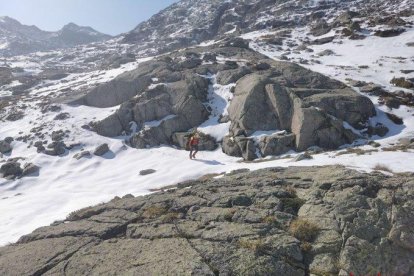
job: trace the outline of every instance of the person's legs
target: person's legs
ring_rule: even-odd
[[[192,158],[196,158],[195,154],[196,155],[198,151],[198,145],[196,145],[191,149],[194,150],[194,153],[192,154]]]
[[[190,153],[189,156],[191,160],[193,157],[193,146],[190,146]]]

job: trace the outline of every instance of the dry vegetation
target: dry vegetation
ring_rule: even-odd
[[[289,227],[289,231],[292,235],[298,239],[303,242],[311,242],[315,239],[319,232],[319,227],[315,224],[305,219],[304,219],[299,218],[293,221],[292,221]]]
[[[336,154],[336,156],[344,155],[349,154],[363,155],[372,153],[373,152],[378,152],[378,150],[376,149],[366,150],[359,148],[347,148],[345,151],[341,151]]]
[[[145,218],[150,219],[156,218],[161,216],[162,215],[166,214],[168,210],[165,207],[161,206],[153,205],[155,206],[151,206],[147,208],[146,208],[142,216]]]
[[[256,254],[261,254],[267,251],[268,247],[265,243],[263,239],[251,240],[246,239],[242,239],[238,241],[239,247],[242,248],[247,249],[254,252]]]
[[[377,164],[373,169],[373,170],[378,171],[383,171],[393,173],[393,171],[387,166],[383,164]]]

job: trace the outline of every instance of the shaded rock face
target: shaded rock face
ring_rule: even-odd
[[[301,151],[315,145],[332,150],[344,144],[350,143],[357,137],[349,130],[344,128],[343,122],[347,122],[355,128],[360,129],[364,126],[370,117],[375,115],[375,108],[371,101],[367,98],[359,95],[351,89],[346,87],[341,83],[294,65],[269,70],[265,73],[258,73],[250,74],[242,78],[237,82],[234,97],[229,108],[229,115],[232,122],[231,133],[234,136],[244,135],[249,136],[256,131],[281,129],[291,132],[295,135],[295,148]]]
[[[385,275],[411,275],[414,257],[413,230],[414,215],[412,176],[406,175],[385,176],[379,173],[364,174],[339,167],[320,167],[273,168],[250,172],[243,170],[229,174],[223,178],[181,183],[178,188],[142,197],[126,196],[122,199],[116,198],[109,203],[87,208],[71,213],[65,222],[56,222],[53,226],[43,227],[21,238],[17,244],[0,248],[0,274],[5,275],[94,275],[101,274],[172,275],[351,275],[366,275],[380,272]]]
[[[344,122],[357,129],[365,128],[369,118],[375,115],[375,108],[369,99],[358,94],[340,82],[290,63],[273,61],[262,55],[244,47],[228,47],[228,42],[207,47],[192,48],[191,52],[173,53],[142,64],[135,70],[124,74],[110,82],[96,87],[83,98],[85,104],[104,107],[122,104],[119,110],[107,118],[93,124],[95,131],[102,135],[111,137],[130,132],[131,122],[135,124],[138,132],[131,137],[130,144],[137,149],[175,143],[173,135],[178,132],[184,132],[197,127],[209,118],[208,101],[209,89],[213,84],[208,76],[216,75],[217,83],[225,86],[236,82],[234,96],[228,109],[228,117],[231,122],[230,137],[237,137],[235,148],[227,138],[223,144],[223,151],[234,156],[242,156],[250,160],[255,159],[257,148],[264,156],[283,153],[292,149],[301,151],[316,145],[326,149],[335,149],[344,144],[352,143],[357,137],[352,131],[344,127]],[[260,145],[248,138],[255,131],[284,130],[292,134],[289,138],[268,140]],[[200,63],[204,54],[222,58],[221,62]],[[189,62],[183,67],[185,59]]]

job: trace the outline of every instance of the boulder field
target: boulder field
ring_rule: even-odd
[[[219,85],[235,85],[232,89],[233,96],[226,117],[219,118],[220,122],[230,121],[229,135],[215,143],[221,143],[223,151],[227,154],[251,160],[256,158],[258,148],[261,156],[276,155],[282,154],[290,150],[303,151],[313,146],[318,146],[324,149],[335,149],[342,145],[351,143],[360,137],[355,130],[382,126],[369,126],[369,118],[377,114],[371,101],[340,82],[292,63],[276,61],[270,59],[248,48],[248,42],[241,39],[229,39],[220,44],[171,53],[140,64],[137,69],[123,74],[111,81],[98,86],[74,102],[102,108],[121,105],[116,112],[102,121],[91,123],[96,132],[105,136],[112,137],[130,132],[132,121],[136,126],[138,131],[129,140],[131,147],[144,148],[166,144],[175,144],[174,134],[185,132],[197,127],[208,119],[211,113],[208,103],[208,97],[211,92],[213,79]],[[250,136],[257,131],[270,131],[272,130],[286,131],[285,133],[265,136],[258,143]],[[145,123],[159,120],[159,124],[149,127],[143,127]]]

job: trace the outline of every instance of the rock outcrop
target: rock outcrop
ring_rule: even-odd
[[[208,119],[210,114],[208,99],[213,84],[210,76],[216,75],[217,82],[222,85],[235,84],[234,96],[228,110],[231,125],[229,136],[237,139],[224,139],[222,144],[224,152],[230,155],[243,157],[249,160],[257,158],[257,148],[262,156],[282,154],[292,149],[302,151],[312,146],[317,146],[327,149],[335,149],[344,144],[352,143],[358,136],[344,125],[349,125],[356,129],[366,128],[368,119],[375,115],[375,108],[371,101],[339,82],[291,63],[274,61],[246,47],[242,42],[234,43],[229,40],[216,45],[194,48],[190,51],[176,52],[142,64],[135,70],[122,75],[110,82],[96,87],[83,98],[83,104],[101,107],[115,106],[122,103],[121,107],[109,117],[92,125],[99,134],[106,136],[115,136],[131,132],[131,123],[135,124],[137,133],[132,136],[130,143],[133,147],[144,148],[167,144],[178,144],[176,133],[184,132],[197,127]],[[271,130],[286,130],[286,137],[269,137],[260,143],[252,140],[249,136],[257,131],[269,131]],[[220,57],[222,61],[202,62],[207,54],[208,59]]]
[[[0,275],[80,275],[103,274],[164,275],[334,275],[364,275],[381,273],[381,275],[412,275],[414,255],[414,233],[413,176],[403,174],[390,177],[379,173],[365,174],[339,167],[320,167],[273,168],[250,172],[245,170],[235,171],[220,179],[208,179],[178,183],[178,188],[142,197],[127,196],[114,199],[110,202],[71,213],[66,220],[41,228],[21,238],[18,243],[0,248]]]

